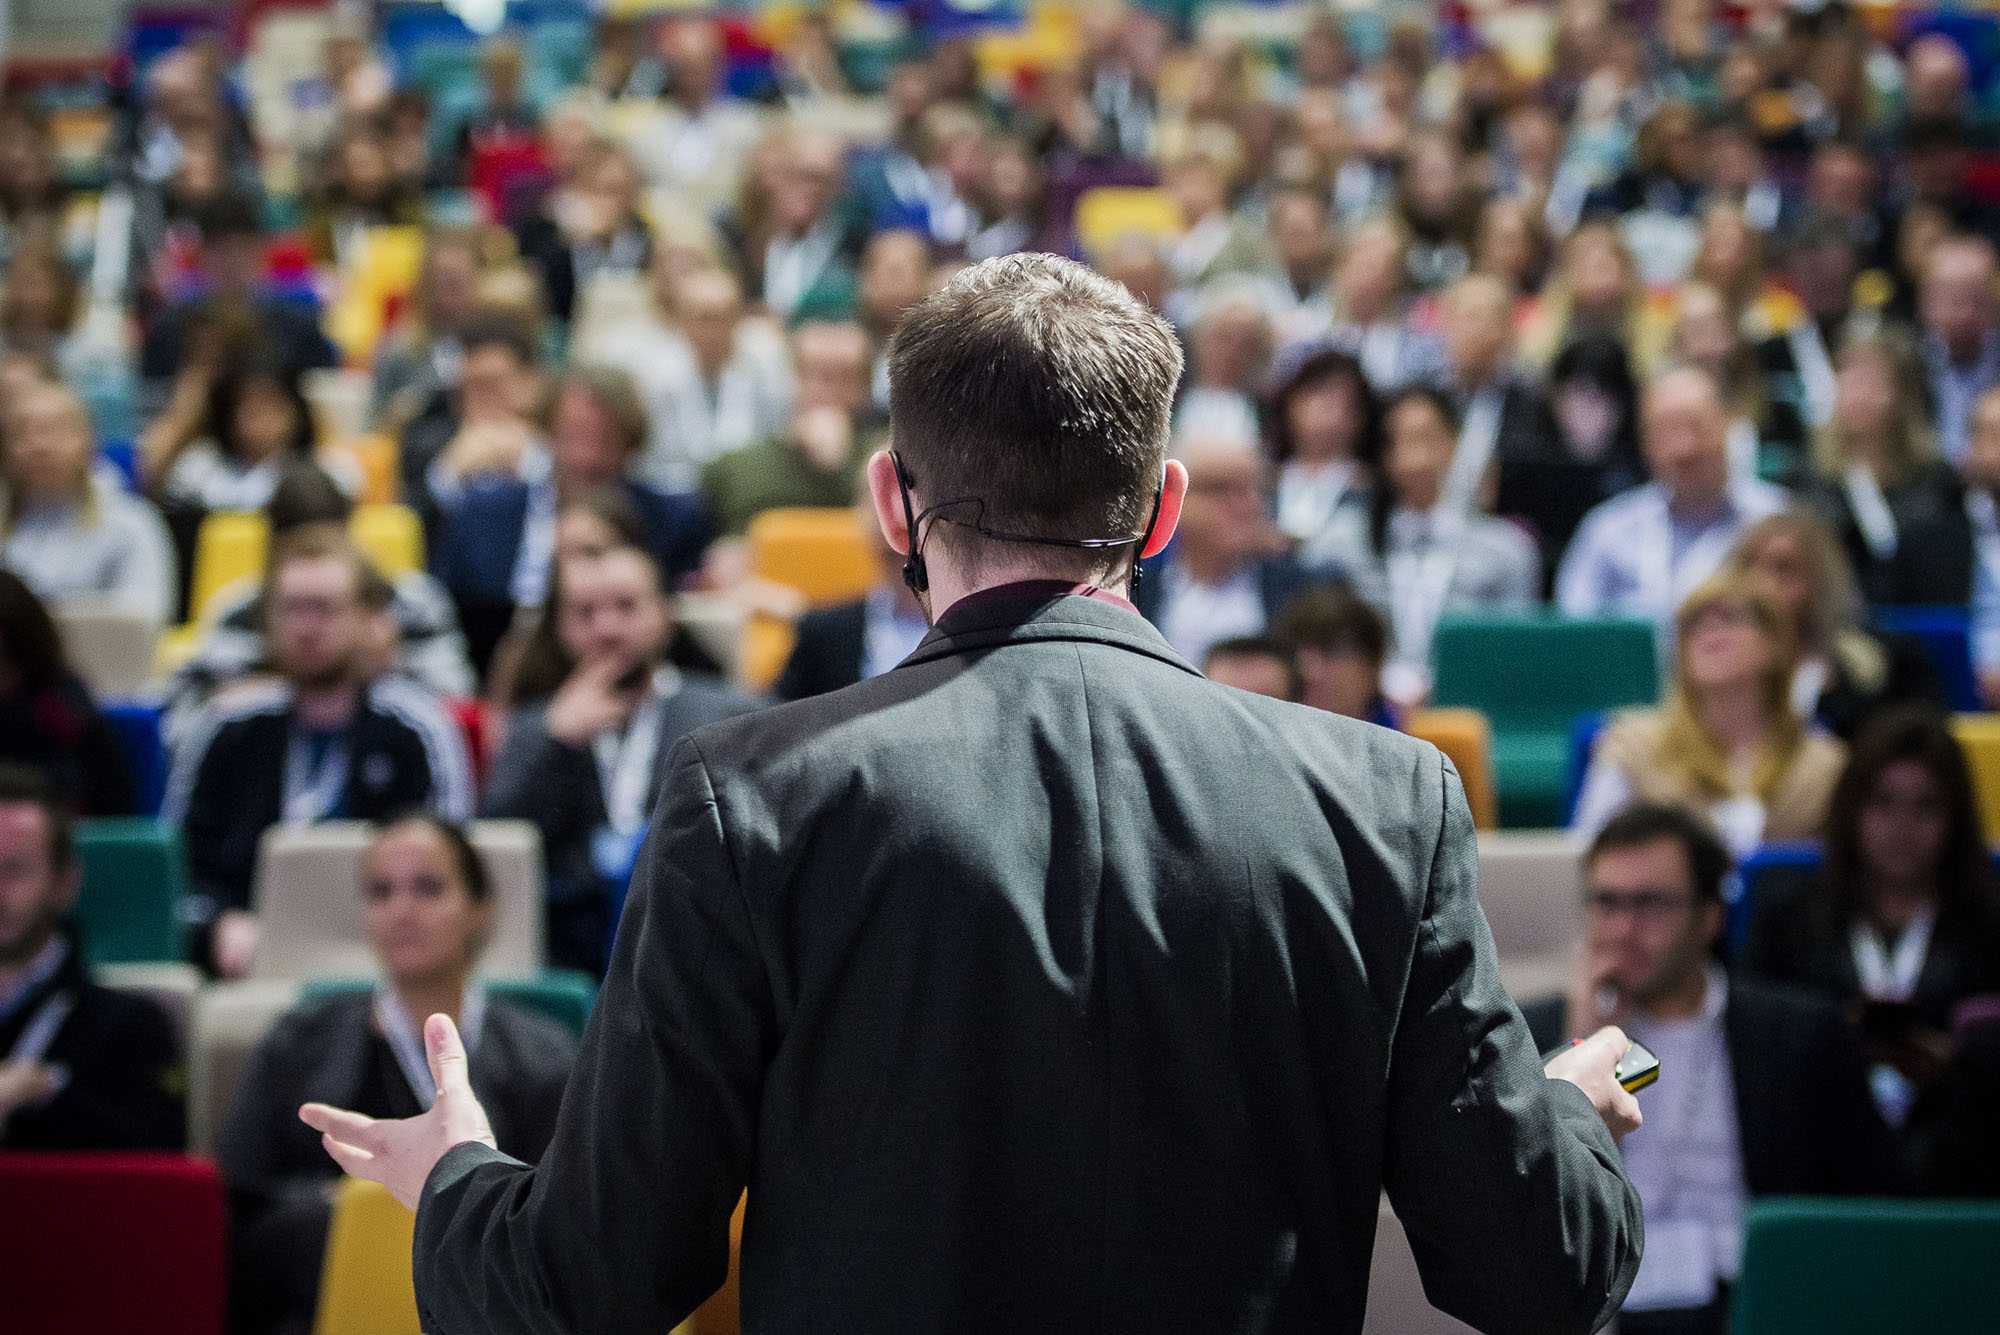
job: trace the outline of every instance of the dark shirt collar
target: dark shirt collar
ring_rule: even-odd
[[[1066,595],[1089,597],[1120,607],[1137,615],[1140,610],[1125,597],[1109,592],[1096,585],[1070,582],[1054,579],[1031,579],[1011,582],[974,591],[953,603],[939,616],[938,620],[963,610],[969,610],[1003,600],[1036,598],[1046,600]]]

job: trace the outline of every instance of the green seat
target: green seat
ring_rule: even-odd
[[[80,935],[85,959],[91,965],[180,961],[184,954],[179,913],[187,882],[186,856],[178,830],[170,824],[147,818],[105,818],[80,821],[76,828],[76,848],[84,879],[72,915]]]
[[[1732,1330],[1735,1335],[1866,1335],[1895,1331],[1923,1332],[1927,1335],[1971,1335],[2000,1328],[1991,1279],[2000,1250],[2000,1201],[1900,1201],[1869,1199],[1771,1198],[1753,1203],[1747,1212],[1742,1270],[1732,1298]]]
[[[490,996],[504,999],[545,1016],[581,1037],[593,1008],[597,990],[596,982],[587,974],[575,970],[547,969],[538,974],[525,977],[495,977],[482,979]],[[322,979],[304,982],[300,992],[301,1002],[341,992],[363,990],[371,984],[351,979]]]
[[[1659,688],[1655,629],[1650,621],[1621,619],[1567,619],[1551,613],[1531,612],[1501,616],[1449,617],[1441,621],[1434,638],[1435,683],[1432,704],[1471,707],[1484,711],[1493,729],[1493,756],[1500,822],[1503,827],[1547,827],[1561,824],[1572,726],[1579,715],[1657,701]]]

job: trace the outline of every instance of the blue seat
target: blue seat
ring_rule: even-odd
[[[1573,722],[1570,737],[1569,763],[1561,823],[1566,827],[1573,823],[1596,740],[1608,718],[1605,712],[1593,712],[1580,715]]]
[[[103,702],[102,711],[116,733],[131,770],[139,813],[146,816],[157,815],[161,807],[167,775],[167,763],[162,734],[162,708],[157,704],[141,701]]]
[[[101,461],[116,471],[126,491],[136,493],[143,489],[138,469],[137,449],[134,441],[130,439],[105,439],[99,443],[98,453]]]
[[[1920,641],[1933,661],[1952,709],[1962,712],[1977,712],[1982,708],[1972,661],[1970,641],[1970,616],[1967,608],[1956,606],[1880,606],[1873,610],[1872,619],[1876,632],[1907,635]]]

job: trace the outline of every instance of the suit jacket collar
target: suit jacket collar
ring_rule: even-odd
[[[963,601],[950,607],[900,667],[1006,644],[1061,641],[1101,643],[1147,655],[1199,677],[1199,671],[1173,650],[1151,623],[1119,602],[1025,585],[1021,589]]]

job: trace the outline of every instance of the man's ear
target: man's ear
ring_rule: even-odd
[[[1184,466],[1178,459],[1168,459],[1164,467],[1159,511],[1148,540],[1140,553],[1141,559],[1153,557],[1163,551],[1171,540],[1179,522],[1188,485],[1188,476]]]
[[[875,451],[867,461],[866,479],[877,522],[886,542],[899,555],[908,555],[911,543],[901,490],[898,484],[896,466],[887,449]]]

